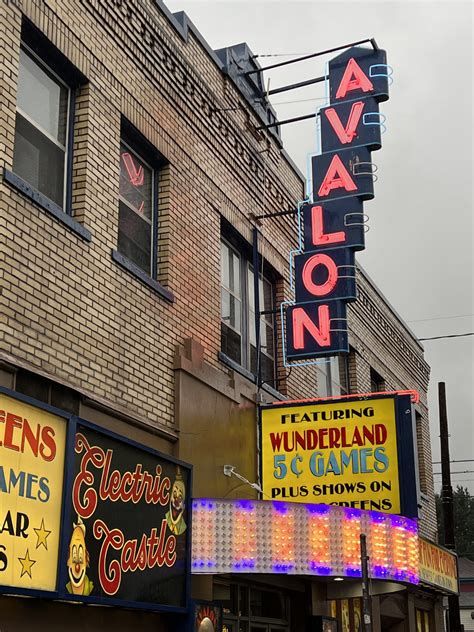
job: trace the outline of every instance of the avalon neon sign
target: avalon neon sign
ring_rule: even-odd
[[[380,148],[384,117],[379,112],[378,103],[388,99],[389,72],[385,51],[354,47],[329,62],[329,105],[320,110],[322,154],[311,157],[312,184],[311,203],[305,202],[299,208],[300,249],[294,256],[295,286],[295,303],[282,305],[285,365],[312,363],[315,359],[348,351],[346,303],[356,300],[355,263],[355,252],[365,248],[363,201],[374,198],[374,166],[371,160],[371,152]]]

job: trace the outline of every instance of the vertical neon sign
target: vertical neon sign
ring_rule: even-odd
[[[384,118],[380,113],[378,103],[388,99],[389,72],[385,51],[353,47],[329,62],[329,105],[320,110],[322,154],[312,157],[312,202],[301,205],[299,211],[300,238],[301,248],[294,258],[295,278],[295,303],[282,305],[282,316],[285,357],[285,365],[312,363],[321,357],[349,351],[348,340],[346,304],[356,299],[356,273],[354,252],[365,248],[363,201],[374,198],[374,166],[371,160],[371,152],[380,149]]]

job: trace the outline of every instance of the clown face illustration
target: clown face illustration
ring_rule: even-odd
[[[187,526],[183,517],[185,506],[186,488],[179,467],[177,469],[176,479],[173,484],[170,496],[169,510],[165,515],[168,526],[174,535],[180,535],[186,530]]]
[[[77,595],[89,596],[93,589],[93,584],[86,575],[86,569],[89,565],[89,552],[87,551],[85,539],[86,527],[79,516],[77,524],[73,523],[73,530],[69,545],[69,554],[67,562],[68,574],[70,580],[66,587],[69,593]]]

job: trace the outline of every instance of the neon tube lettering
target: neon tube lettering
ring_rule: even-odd
[[[357,190],[357,187],[338,155],[336,153],[332,160],[322,183],[317,194],[321,197],[326,196],[334,189],[343,188],[348,192]]]
[[[357,102],[353,103],[351,109],[346,126],[344,127],[341,122],[339,116],[334,108],[330,108],[324,111],[324,113],[341,143],[344,144],[350,144],[357,135],[357,129],[365,104],[361,101]]]
[[[294,309],[292,313],[293,337],[294,349],[305,349],[304,338],[305,331],[307,331],[320,347],[330,347],[330,326],[329,309],[328,305],[320,305],[318,308],[318,317],[319,325],[314,323],[302,307]]]
[[[306,289],[315,296],[320,297],[325,296],[331,292],[337,284],[338,278],[338,270],[336,265],[332,258],[325,254],[316,254],[307,260],[303,267],[302,274],[302,279]],[[312,275],[315,269],[319,265],[323,266],[327,269],[328,277],[324,283],[320,284],[313,283]]]
[[[130,183],[136,186],[142,186],[144,182],[144,170],[142,164],[137,168],[134,160],[130,153],[124,152],[122,156],[123,161],[128,174]]]
[[[346,241],[346,235],[344,231],[329,233],[324,233],[323,216],[323,209],[320,205],[311,207],[311,228],[312,242],[315,246],[332,244]]]
[[[348,92],[355,90],[361,90],[364,92],[369,92],[374,90],[373,85],[369,78],[365,74],[357,63],[353,57],[348,62],[336,94],[337,99],[345,97]]]

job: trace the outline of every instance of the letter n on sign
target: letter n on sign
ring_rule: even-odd
[[[286,324],[286,359],[291,360],[303,360],[308,358],[332,356],[340,352],[349,353],[348,340],[345,302],[337,301],[331,301],[327,303],[319,302],[298,304],[287,307],[285,316]]]

